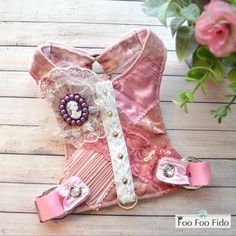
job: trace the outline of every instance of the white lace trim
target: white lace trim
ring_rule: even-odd
[[[100,108],[104,128],[108,143],[112,164],[114,177],[116,186],[117,196],[120,202],[123,204],[134,202],[136,197],[135,193],[133,180],[130,166],[126,144],[121,126],[118,112],[116,104],[115,95],[111,81],[104,81],[96,84],[96,88],[97,96],[96,102]],[[122,158],[119,158],[119,155],[122,155]]]

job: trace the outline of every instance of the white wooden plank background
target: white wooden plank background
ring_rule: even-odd
[[[208,84],[209,95],[206,97],[199,92],[196,97],[196,103],[191,105],[189,115],[184,114],[182,110],[178,109],[171,101],[177,98],[178,91],[192,87],[183,81],[183,77],[187,70],[187,66],[183,63],[178,62],[175,53],[174,41],[171,37],[169,30],[159,24],[157,19],[146,16],[141,10],[140,2],[130,1],[50,0],[0,0],[0,133],[0,235],[126,235],[236,235],[236,207],[235,203],[236,191],[235,176],[236,160],[235,144],[236,136],[236,105],[233,105],[232,113],[220,126],[207,112],[225,102],[220,95],[228,89],[223,86]],[[133,210],[128,212],[116,207],[95,212],[91,212],[81,215],[74,214],[62,221],[39,224],[33,202],[35,197],[51,184],[55,184],[60,177],[64,166],[63,148],[61,144],[46,137],[43,140],[40,134],[37,107],[42,101],[37,100],[36,85],[27,73],[27,69],[37,44],[47,41],[60,41],[73,46],[85,48],[91,52],[99,52],[101,48],[119,39],[121,35],[133,29],[149,25],[165,42],[168,50],[168,58],[161,90],[161,106],[164,120],[173,144],[184,155],[189,155],[209,160],[212,164],[213,174],[213,181],[212,186],[193,192],[182,190],[164,197],[142,202]],[[232,214],[232,228],[227,230],[176,230],[174,224],[174,214],[179,213],[195,213],[200,209],[205,209],[210,213]],[[95,67],[96,73],[101,73],[99,67]]]

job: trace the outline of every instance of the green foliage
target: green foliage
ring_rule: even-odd
[[[183,108],[186,112],[187,110],[187,103],[192,102],[194,102],[194,94],[200,89],[204,94],[208,94],[207,93],[205,86],[205,81],[210,80],[216,83],[217,83],[224,79],[224,68],[221,63],[219,59],[212,54],[206,46],[201,46],[193,53],[192,67],[187,73],[185,79],[186,82],[194,83],[195,85],[194,89],[191,91],[184,91],[179,93],[179,100],[173,102]]]
[[[225,79],[225,68],[230,67],[227,77],[229,82],[228,87],[231,89],[232,93],[224,95],[225,98],[231,100],[226,104],[214,110],[211,110],[211,114],[221,123],[223,119],[230,113],[232,104],[236,101],[236,52],[224,58],[219,58],[212,54],[207,46],[199,45],[195,38],[195,22],[203,10],[203,6],[211,0],[148,0],[143,5],[143,11],[147,14],[158,18],[163,25],[167,25],[167,18],[171,16],[170,23],[170,27],[172,35],[175,39],[176,43],[176,53],[180,61],[192,58],[192,66],[185,76],[185,81],[194,85],[193,89],[190,91],[183,91],[179,92],[179,100],[174,100],[173,102],[188,112],[188,103],[194,102],[195,93],[200,90],[207,96],[207,90],[204,84],[208,81],[215,83],[219,83]],[[236,12],[236,0],[228,0],[232,5]]]
[[[175,34],[180,28],[185,21],[185,18],[181,17],[176,17],[172,19],[170,23],[171,33],[172,31],[172,33],[173,38]]]
[[[177,55],[179,60],[183,60],[189,57],[195,51],[198,46],[194,34],[194,24],[196,20],[200,14],[200,9],[198,5],[194,3],[190,0],[170,0],[166,1],[160,0],[150,0],[143,3],[143,11],[148,15],[152,16],[157,17],[162,24],[166,26],[168,17],[172,17],[170,24],[171,31],[173,38],[176,33],[176,45]]]
[[[215,110],[211,110],[211,114],[216,118],[218,119],[218,123],[221,123],[223,118],[227,116],[229,112],[231,112],[230,106],[226,105],[224,106],[222,106]]]
[[[181,15],[189,22],[194,23],[199,16],[200,14],[200,10],[198,6],[195,4],[193,3],[181,9]]]
[[[194,28],[190,26],[182,26],[177,30],[176,39],[176,51],[177,55],[180,60],[183,60],[191,56],[198,46],[198,44],[195,39],[194,32]]]
[[[234,9],[235,11],[236,9],[236,0],[229,0],[232,5]]]
[[[231,67],[235,65],[236,65],[236,53],[233,53],[231,54],[227,57],[221,58],[221,62],[226,66]]]

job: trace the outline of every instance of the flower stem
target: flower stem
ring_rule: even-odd
[[[236,99],[236,95],[235,94],[231,100],[227,105],[228,108],[233,104]]]

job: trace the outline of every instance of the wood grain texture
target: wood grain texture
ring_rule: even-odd
[[[193,156],[200,158],[236,158],[235,147],[236,132],[232,131],[213,131],[191,130],[169,130],[168,133],[172,143],[183,156],[189,156],[189,152]],[[48,133],[43,132],[41,128],[37,127],[25,126],[0,126],[0,131],[2,136],[4,136],[4,139],[0,139],[0,153],[16,153],[20,154],[24,153],[35,154],[51,154],[62,155],[64,152],[63,144],[59,142],[56,138]]]
[[[32,47],[4,46],[0,46],[0,70],[7,71],[28,71],[28,69],[34,53],[36,49],[36,47]],[[188,68],[184,62],[179,62],[176,56],[175,52],[168,52],[168,58],[164,74],[167,75],[184,75]],[[99,53],[103,49],[93,48],[87,48],[81,47],[84,49],[88,50],[91,54],[95,53]],[[99,66],[95,64],[93,69],[96,73],[100,72],[101,73],[102,72]],[[120,37],[116,38],[117,39]],[[39,42],[42,43],[44,42]]]
[[[41,0],[39,5],[37,0],[27,0],[21,1],[9,0],[0,2],[0,21],[8,21],[51,22],[76,22],[88,24],[89,23],[95,23],[115,24],[148,25],[160,25],[159,21],[153,17],[149,17],[142,12],[141,7],[141,2],[133,1],[128,3],[124,1],[105,1],[95,0],[67,0],[66,2],[63,0],[57,0],[57,4],[52,0]],[[59,11],[62,14],[58,14]]]
[[[37,87],[35,82],[32,78],[27,72],[7,71],[0,71],[0,97],[37,97]],[[187,90],[193,89],[193,84],[185,82],[183,76],[171,76],[165,75],[162,79],[160,94],[160,101],[171,101],[178,98],[178,92],[182,90]],[[220,103],[228,101],[222,98],[222,94],[231,92],[227,87],[227,80],[222,85],[209,83],[207,84],[208,96],[205,95],[200,92],[196,93],[195,98],[195,102],[208,102],[213,103],[211,102]],[[97,70],[97,73],[101,73],[101,71]],[[166,66],[166,72],[168,67]],[[14,86],[11,85],[14,84]]]
[[[82,214],[101,215],[132,215],[153,216],[174,215],[182,212],[194,214],[200,209],[206,209],[209,213],[224,214],[229,214],[236,215],[236,206],[226,205],[225,202],[230,202],[234,200],[236,196],[236,188],[205,188],[198,191],[192,191],[182,190],[157,198],[152,198],[154,199],[140,201],[138,206],[133,211],[125,211],[119,207],[113,207],[96,211],[87,212]],[[0,183],[0,191],[1,195],[0,206],[0,212],[17,212],[21,213],[25,212],[30,213],[36,213],[35,205],[28,199],[33,199],[38,196],[46,189],[50,187],[50,185],[36,184],[30,184]],[[216,213],[215,205],[218,205]],[[18,201],[14,201],[17,196]],[[188,205],[187,209],[183,206]],[[217,200],[215,197],[217,195]]]
[[[75,23],[70,23],[70,27],[68,27],[68,23],[52,23],[30,22],[0,22],[0,32],[9,32],[5,36],[0,38],[0,45],[4,45],[6,46],[10,45],[21,46],[36,46],[44,42],[48,42],[50,38],[54,40],[52,41],[60,42],[74,46],[81,47],[103,47],[108,46],[116,42],[123,35],[135,29],[138,29],[139,27],[132,25],[118,25],[114,26],[110,24],[99,24],[99,28],[97,24],[89,24],[89,28],[87,24]],[[164,41],[168,50],[174,50],[175,48],[174,40],[172,39],[171,34],[169,29],[163,26],[151,26],[150,28]]]
[[[236,131],[236,125],[234,122],[236,113],[235,108],[236,108],[236,104],[232,105],[232,111],[231,115],[226,118],[224,122],[220,126],[210,114],[209,111],[222,105],[218,103],[213,104],[211,103],[197,103],[189,105],[189,114],[187,114],[172,102],[161,102],[161,107],[163,118],[165,122],[167,129],[175,129],[182,130],[189,129],[202,130],[227,130]],[[0,104],[2,115],[0,118],[0,124],[9,125],[40,125],[41,121],[39,120],[46,117],[48,106],[45,99],[35,98],[22,98],[0,97]],[[199,114],[202,114],[201,119],[199,119]],[[10,110],[9,107],[15,108]]]
[[[228,92],[226,81],[224,86],[208,84],[208,96],[198,93],[195,98],[196,103],[190,105],[190,113],[186,115],[170,101],[178,97],[177,93],[182,90],[192,89],[194,85],[184,82],[183,78],[188,68],[184,62],[179,62],[175,53],[175,46],[169,30],[161,25],[156,18],[146,16],[141,9],[140,1],[68,0],[31,0],[18,1],[14,0],[0,0],[0,65],[0,178],[0,235],[24,236],[61,235],[100,235],[107,236],[122,235],[126,236],[167,235],[236,235],[236,209],[235,205],[236,189],[236,177],[235,172],[236,164],[235,139],[236,141],[235,106],[233,104],[232,113],[221,126],[209,115],[208,111],[226,102],[221,95]],[[145,26],[150,26],[165,43],[168,50],[168,58],[161,88],[161,107],[165,124],[172,142],[178,151],[184,156],[195,156],[210,161],[213,172],[213,181],[212,186],[195,191],[182,190],[159,198],[140,202],[133,211],[124,211],[117,207],[105,209],[98,212],[91,212],[81,215],[73,215],[61,221],[40,224],[36,212],[33,202],[36,196],[53,184],[57,183],[63,171],[64,161],[64,151],[63,144],[39,128],[39,118],[45,114],[46,109],[38,110],[42,101],[37,99],[37,88],[34,82],[27,72],[32,57],[37,45],[47,41],[60,41],[72,46],[81,47],[92,53],[100,53],[104,47],[116,42],[125,32]],[[201,230],[197,229],[185,230],[176,230],[174,223],[174,213],[190,213],[194,214],[200,209],[206,209],[209,213],[234,215],[232,219],[232,228],[227,230]],[[93,68],[95,72],[99,74],[103,73],[101,67],[95,63]]]
[[[35,183],[56,184],[62,175],[64,166],[65,158],[63,154],[59,156],[55,155],[24,155],[14,154],[16,155],[8,154],[0,154],[0,164],[1,162],[0,171],[0,182],[17,183]],[[236,179],[235,169],[236,167],[236,160],[232,159],[226,160],[223,158],[221,159],[206,159],[211,163],[211,167],[213,171],[213,179],[212,186],[218,187],[235,187]]]
[[[212,229],[184,229],[176,229],[169,226],[174,225],[174,217],[168,217],[170,216],[163,217],[149,216],[151,217],[139,216],[136,217],[132,216],[106,216],[108,215],[98,216],[85,215],[79,216],[71,216],[59,222],[50,222],[43,224],[39,223],[38,218],[36,214],[17,213],[13,214],[7,213],[0,213],[0,224],[3,225],[1,231],[2,235],[21,236],[23,232],[23,236],[38,236],[42,235],[53,236],[63,236],[67,235],[74,236],[102,235],[107,236],[113,235],[138,236],[163,235],[176,235],[187,236],[212,235],[217,236],[228,235],[232,236],[236,234],[235,228],[226,230]],[[232,222],[233,226],[236,222],[236,218],[232,217]]]

